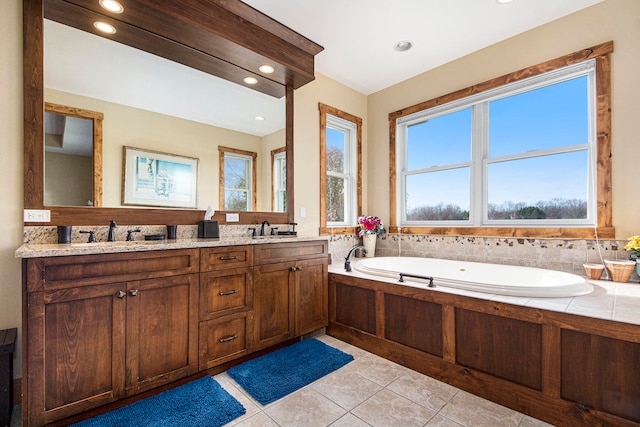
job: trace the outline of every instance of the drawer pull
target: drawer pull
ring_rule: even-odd
[[[235,290],[230,290],[232,291],[219,292],[219,295],[222,296],[231,295],[237,293],[237,291]]]
[[[137,296],[138,294],[138,289],[133,289],[129,291],[131,296]]]
[[[219,342],[222,343],[228,342],[236,339],[237,337],[237,335],[233,335],[228,337],[219,339]]]
[[[218,259],[225,261],[235,260],[239,257],[235,256],[222,256]]]
[[[125,297],[126,296],[126,292],[121,290],[117,292],[116,296],[121,299]]]

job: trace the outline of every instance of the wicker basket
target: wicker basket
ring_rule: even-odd
[[[600,264],[583,264],[586,274],[588,279],[593,280],[599,280],[601,277],[603,273],[605,268],[604,265]]]
[[[616,282],[628,282],[629,279],[636,265],[636,261],[623,261],[605,260],[605,265],[608,273],[611,279]]]

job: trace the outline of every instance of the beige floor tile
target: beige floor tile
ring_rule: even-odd
[[[342,369],[319,380],[310,386],[312,388],[323,395],[347,410],[350,410],[363,402],[382,389],[382,386],[361,376],[355,372],[346,369]]]
[[[350,413],[348,413],[330,425],[330,427],[370,427],[370,424],[367,423]]]
[[[371,354],[359,348],[347,343],[337,340],[336,344],[330,344],[334,347],[344,352],[353,356],[356,360],[360,358],[366,357],[366,356]]]
[[[426,427],[465,427],[455,422],[444,417],[439,414],[436,414],[426,425]]]
[[[306,387],[276,402],[271,406],[266,408],[264,412],[280,426],[285,427],[295,427],[299,426],[310,427],[323,427],[329,425],[341,417],[347,412],[338,405],[312,389],[310,387]]]
[[[375,355],[370,354],[366,356],[355,360],[344,367],[346,369],[351,370],[362,376],[383,386],[386,386],[407,372],[408,372],[408,369]]]
[[[387,386],[388,389],[408,399],[436,412],[440,410],[446,403],[450,401],[459,390],[452,386],[429,377],[413,371],[409,371]]]
[[[260,412],[252,416],[237,424],[233,425],[235,427],[279,427],[277,423],[270,418],[263,412]],[[227,425],[231,426],[232,424]]]
[[[227,424],[229,426],[242,425],[241,423],[246,420],[261,412],[261,408],[249,397],[240,389],[235,384],[225,372],[214,377],[217,382],[246,409],[246,413],[240,417]]]
[[[433,417],[435,413],[415,403],[388,390],[384,389],[351,411],[354,415],[375,427],[392,427],[403,426],[401,427],[423,426]]]
[[[440,412],[440,414],[456,422],[466,426],[481,427],[517,427],[523,418],[523,414],[463,391],[459,391],[444,407]]]
[[[525,415],[518,427],[553,427],[553,425],[545,422]]]

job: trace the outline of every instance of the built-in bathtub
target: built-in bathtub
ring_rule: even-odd
[[[433,277],[433,285],[492,294],[526,297],[572,297],[584,295],[593,292],[594,288],[586,279],[574,274],[538,268],[452,260],[443,259],[412,257],[379,257],[362,259],[354,264],[354,269],[365,274],[399,279],[402,272],[405,281],[426,282],[412,276]]]

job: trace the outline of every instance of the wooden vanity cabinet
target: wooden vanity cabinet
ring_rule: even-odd
[[[249,246],[234,246],[232,247],[206,248],[201,250],[199,312],[199,370],[205,370],[247,354],[249,346],[249,336],[246,331],[249,325],[248,314],[253,305],[253,248]]]
[[[264,245],[256,246],[255,251],[254,287],[253,350],[259,350],[327,326],[328,320],[328,245],[326,241],[313,241]]]
[[[147,252],[24,259],[23,264],[24,319],[23,328],[25,338],[23,367],[25,374],[23,419],[26,425],[43,425],[185,377],[197,372],[197,318],[189,314],[198,310],[198,280],[199,250],[172,250]]]

